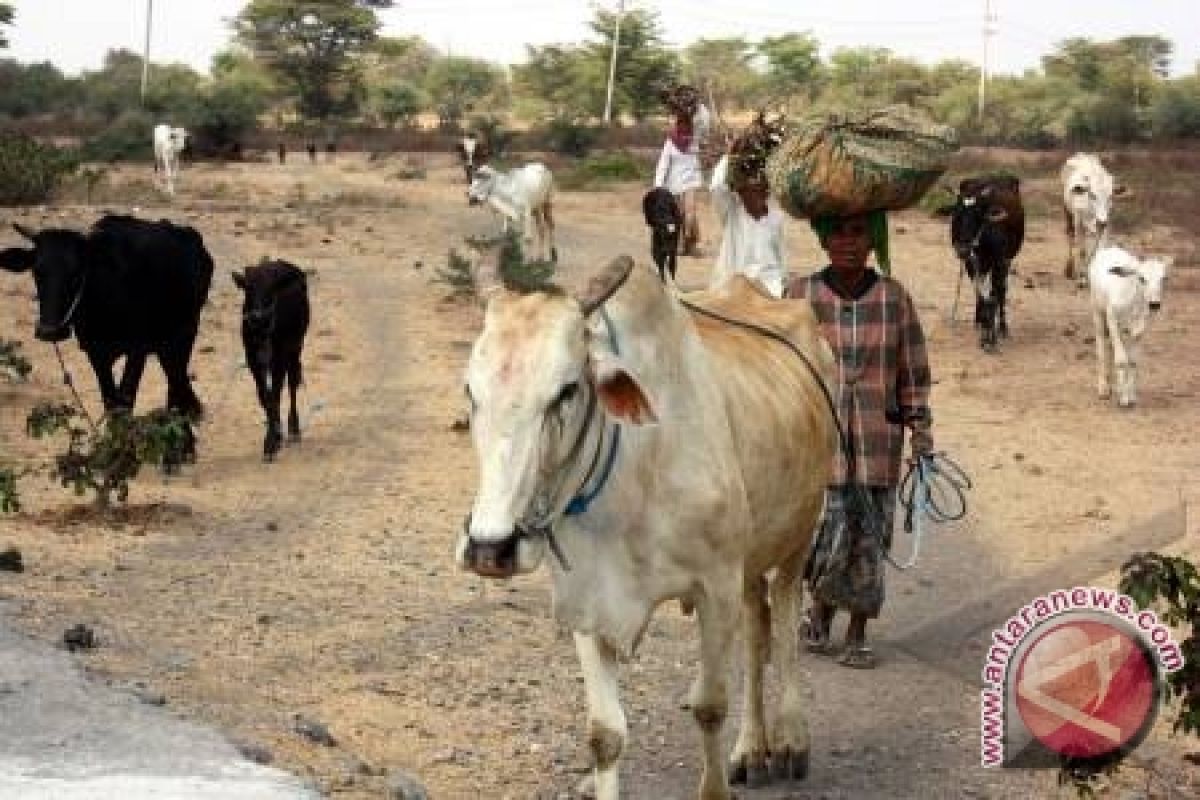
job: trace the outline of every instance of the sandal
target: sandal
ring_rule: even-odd
[[[839,664],[848,668],[863,669],[873,669],[878,665],[874,652],[868,645],[853,645],[847,647],[838,660]]]

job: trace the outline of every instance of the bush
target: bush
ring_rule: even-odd
[[[450,298],[470,298],[476,296],[476,287],[474,269],[470,261],[453,248],[447,253],[447,263],[445,267],[438,267],[431,282],[443,284],[450,289]]]
[[[73,406],[42,403],[34,408],[27,418],[27,432],[31,437],[40,438],[65,431],[68,439],[66,452],[56,456],[52,473],[64,487],[71,487],[80,497],[90,490],[98,507],[109,508],[114,497],[119,502],[127,502],[130,482],[147,462],[160,465],[168,472],[194,457],[194,435],[187,419],[173,411],[157,411],[139,416],[123,413],[107,416],[98,427],[83,426],[79,413]]]
[[[488,153],[491,157],[500,158],[508,153],[515,137],[513,133],[505,128],[502,121],[498,117],[487,115],[480,115],[472,118],[471,123],[471,129],[479,135],[486,146]]]
[[[37,204],[46,202],[64,177],[70,175],[79,165],[73,153],[48,145],[42,144],[24,134],[12,132],[0,132],[0,206],[15,206]]]
[[[81,149],[83,158],[88,161],[109,163],[119,161],[150,161],[153,157],[153,143],[152,139],[155,122],[149,115],[139,111],[130,111],[124,113],[115,119],[112,124],[95,136],[85,141]]]
[[[18,473],[10,468],[0,468],[0,513],[13,513],[22,510],[17,488]]]
[[[587,156],[598,141],[601,132],[596,128],[570,119],[558,117],[552,120],[545,129],[545,135],[548,146],[553,151],[560,154],[580,158]]]
[[[582,190],[605,188],[612,183],[638,181],[648,181],[652,176],[649,163],[637,158],[627,151],[616,151],[601,154],[584,159],[563,175],[559,182],[560,187],[571,190]]]

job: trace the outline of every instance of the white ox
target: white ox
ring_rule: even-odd
[[[541,163],[531,163],[502,174],[486,164],[477,168],[468,191],[468,199],[471,204],[487,203],[492,210],[501,216],[505,234],[513,224],[523,238],[526,256],[557,261],[557,253],[554,239],[553,200],[554,187],[552,172]]]
[[[468,133],[461,138],[457,146],[460,159],[464,169],[467,183],[469,184],[473,181],[475,172],[479,165],[476,163],[477,153],[479,150],[479,142],[473,133]]]
[[[1089,270],[1098,364],[1098,394],[1106,400],[1112,392],[1112,374],[1115,369],[1117,400],[1120,407],[1131,407],[1136,403],[1137,373],[1140,340],[1144,333],[1150,316],[1160,309],[1167,271],[1172,259],[1150,258],[1141,261],[1123,249],[1113,245],[1099,249],[1092,261]]]
[[[1065,276],[1076,280],[1081,287],[1086,283],[1088,266],[1096,253],[1106,242],[1113,197],[1125,194],[1128,190],[1122,185],[1114,186],[1114,179],[1095,154],[1080,153],[1074,155],[1065,162],[1061,170],[1064,208],[1069,248]]]
[[[482,332],[473,347],[466,374],[479,472],[478,494],[455,551],[459,566],[491,578],[536,570],[550,550],[556,617],[572,630],[584,676],[597,800],[617,800],[619,762],[629,731],[618,693],[618,663],[632,657],[656,607],[675,597],[699,613],[699,670],[691,689],[690,708],[702,734],[704,767],[698,796],[707,800],[730,798],[721,734],[728,707],[728,657],[741,630],[745,646],[743,717],[730,764],[734,781],[804,778],[811,744],[802,701],[798,648],[798,582],[822,508],[835,445],[833,418],[819,382],[832,379],[833,357],[807,301],[776,301],[741,275],[687,299],[729,317],[763,324],[794,342],[813,368],[779,341],[690,312],[651,269],[622,256],[590,280],[584,293],[491,291]],[[772,653],[783,694],[769,738],[765,727],[764,666]],[[493,285],[495,266],[480,271],[482,286]]]
[[[155,164],[155,171],[162,173],[164,184],[168,193],[173,195],[175,191],[175,179],[179,169],[179,155],[186,147],[188,133],[184,128],[158,124],[153,131],[153,141]]]

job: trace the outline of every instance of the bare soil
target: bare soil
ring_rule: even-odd
[[[179,711],[271,749],[277,764],[307,776],[339,798],[381,798],[385,769],[404,768],[420,776],[435,798],[570,798],[589,765],[583,741],[583,694],[572,646],[551,621],[546,576],[493,584],[455,571],[451,548],[475,487],[470,439],[449,429],[462,407],[461,372],[481,314],[430,279],[466,235],[494,232],[490,215],[466,204],[460,169],[446,158],[424,157],[426,180],[397,181],[400,162],[344,153],[337,162],[200,166],[184,171],[178,198],[169,203],[150,187],[146,169],[115,170],[102,206],[62,206],[14,211],[7,219],[34,225],[87,226],[106,208],[189,223],[200,229],[219,267],[192,365],[209,416],[199,431],[200,462],[169,482],[149,470],[135,484],[129,509],[101,518],[43,475],[20,484],[27,511],[0,519],[0,545],[21,548],[28,571],[0,576],[0,599],[12,601],[18,625],[51,641],[79,621],[98,631],[99,648],[80,657],[97,676],[118,683],[144,682]],[[1060,276],[1066,247],[1058,214],[1034,215],[1009,296],[1012,337],[997,356],[983,355],[969,321],[949,322],[958,270],[944,221],[911,211],[893,221],[895,273],[917,297],[934,361],[936,439],[976,478],[968,520],[934,532],[919,569],[891,575],[885,616],[872,628],[883,663],[873,672],[847,670],[813,655],[804,660],[815,746],[810,780],[787,788],[738,791],[741,798],[1053,797],[1054,774],[979,768],[978,674],[988,630],[1014,610],[1005,600],[1088,580],[1110,584],[1128,551],[1155,543],[1198,554],[1197,529],[1142,532],[1146,520],[1195,496],[1200,488],[1200,375],[1195,357],[1200,282],[1190,268],[1179,270],[1144,348],[1141,404],[1124,412],[1097,398],[1088,299]],[[238,342],[240,297],[228,274],[269,254],[315,270],[303,406],[304,441],[268,465],[260,460],[263,425]],[[681,704],[695,668],[694,623],[664,607],[623,683],[631,730],[624,787],[631,798],[693,798],[698,775],[697,734]],[[649,258],[638,185],[560,195],[556,207],[565,282],[623,252]],[[0,383],[0,457],[11,463],[45,463],[53,448],[24,436],[24,417],[37,400],[68,401],[52,348],[32,341],[32,286],[27,277],[0,276],[2,335],[22,338],[36,369],[28,383]],[[1116,782],[1115,794],[1149,782],[1151,797],[1197,796],[1200,780],[1178,760],[1185,743],[1167,739],[1162,722],[1141,761]],[[823,263],[807,226],[793,222],[787,232],[792,269],[806,271]],[[62,351],[90,410],[100,408],[92,376],[75,343]],[[337,745],[318,745],[293,731],[296,714],[325,723]],[[141,409],[161,405],[166,389],[153,364],[142,386]],[[710,260],[683,259],[680,279],[690,286],[706,283]],[[1138,243],[1195,243],[1190,231],[1145,230]],[[707,253],[714,254],[718,232],[711,217],[704,226]],[[1044,181],[1029,186],[1049,206],[1054,188]],[[967,285],[958,317],[970,319]]]

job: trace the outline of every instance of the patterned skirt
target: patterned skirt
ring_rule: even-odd
[[[825,514],[818,532],[805,572],[807,584],[815,599],[824,604],[872,618],[878,617],[884,600],[885,555],[891,548],[896,501],[896,488],[841,486],[827,489]]]

